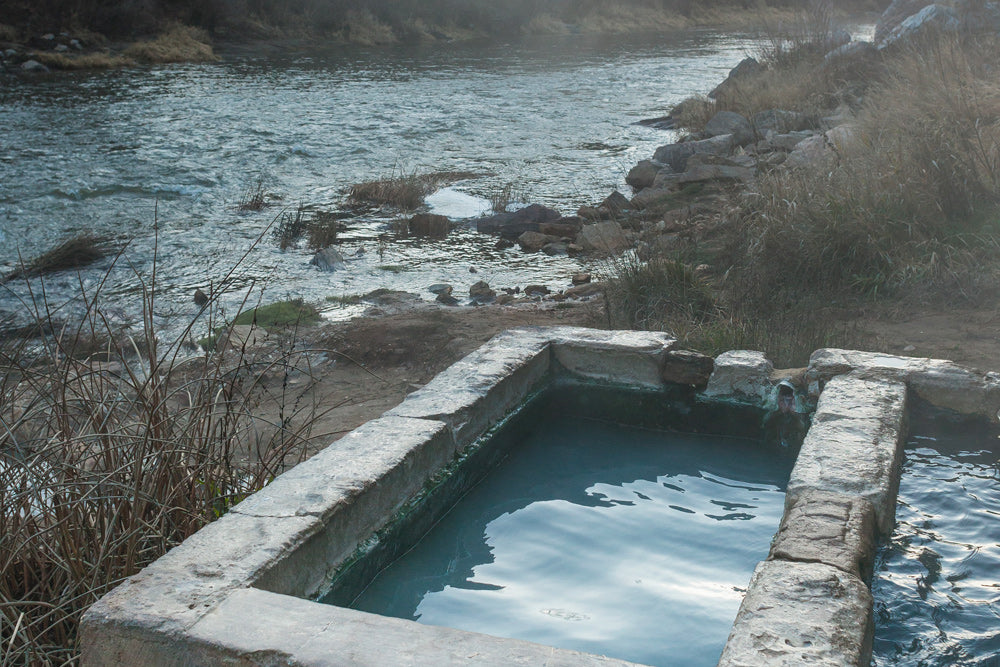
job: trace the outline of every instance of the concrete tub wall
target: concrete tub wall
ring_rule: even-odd
[[[480,435],[558,374],[609,383],[652,388],[675,383],[704,387],[716,398],[762,403],[771,389],[770,364],[758,353],[726,353],[715,362],[703,356],[676,349],[676,341],[662,333],[601,331],[559,327],[521,329],[503,333],[447,370],[382,417],[360,427],[243,502],[97,602],[82,619],[81,638],[84,665],[472,665],[627,665],[621,660],[382,617],[308,601],[323,591],[341,566],[424,487],[425,481],[447,466]],[[877,530],[891,529],[905,416],[906,386],[943,387],[948,405],[988,412],[998,395],[996,378],[939,364],[888,375],[849,351],[820,351],[808,374],[820,394],[817,412],[790,481],[785,516],[768,559],[755,572],[720,665],[867,664],[871,635],[871,602],[866,586]],[[964,382],[959,392],[940,378]],[[904,363],[879,355],[882,366]]]

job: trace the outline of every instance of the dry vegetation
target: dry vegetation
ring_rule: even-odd
[[[44,303],[25,303],[35,314],[38,330],[54,332],[40,339],[8,339],[0,345],[0,637],[0,663],[7,665],[72,665],[77,659],[76,628],[83,611],[102,595],[273,478],[304,455],[317,414],[315,404],[305,398],[310,386],[308,354],[296,352],[291,340],[268,352],[255,352],[233,338],[215,354],[180,359],[191,328],[171,344],[161,344],[152,328],[156,272],[144,294],[144,326],[134,337],[111,327],[101,314],[100,291],[86,296],[86,317],[75,326],[52,321]],[[261,321],[279,316],[258,308],[248,319]],[[200,316],[210,321],[217,309],[210,303]],[[285,378],[303,376],[293,391]],[[303,321],[300,307],[293,322]]]
[[[219,59],[212,49],[210,37],[204,30],[190,26],[174,25],[152,40],[136,42],[125,49],[124,56],[146,63],[211,62]]]
[[[436,172],[425,174],[398,172],[394,168],[388,177],[356,184],[349,190],[349,199],[352,203],[388,207],[404,211],[412,211],[423,205],[425,197],[444,185],[475,177],[476,174],[468,172]]]
[[[783,39],[775,37],[757,57],[767,67],[714,101],[706,98],[685,102],[674,118],[695,132],[720,108],[747,115],[774,107],[824,115],[851,112],[850,129],[840,134],[832,160],[794,169],[761,172],[751,190],[731,194],[687,234],[687,244],[641,267],[614,267],[611,324],[669,329],[687,338],[690,345],[711,352],[747,345],[768,351],[779,364],[803,364],[810,350],[827,345],[863,345],[855,328],[838,323],[844,315],[884,303],[986,303],[995,296],[1000,267],[1000,87],[994,74],[1000,46],[995,35],[939,35],[911,48],[868,53],[842,63],[823,62],[825,28]],[[673,259],[713,265],[709,283],[715,308],[704,315],[702,289],[693,290],[690,274],[669,276],[659,268]],[[671,305],[693,293],[693,316]]]

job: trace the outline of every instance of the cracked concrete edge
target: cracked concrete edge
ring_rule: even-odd
[[[867,377],[891,379],[904,382],[920,397],[933,405],[963,414],[988,418],[995,423],[1000,421],[1000,374],[963,367],[947,360],[905,357],[877,353],[836,349],[819,349],[812,354],[806,374],[810,392],[814,396],[823,391],[826,384],[836,376],[851,373]]]
[[[826,564],[783,561],[763,561],[755,570],[721,657],[718,667],[796,667],[805,664],[827,667],[867,667],[871,657],[873,629],[872,597],[865,583],[856,576]]]
[[[869,379],[853,374],[833,377],[820,397],[816,412],[791,473],[786,493],[786,509],[792,507],[803,493],[814,491],[829,492],[865,498],[873,506],[879,531],[887,535],[894,527],[896,497],[907,427],[907,388],[900,382],[882,379]]]
[[[663,387],[664,382],[677,382],[675,377],[664,377],[668,355],[676,346],[676,339],[664,332],[636,331],[604,331],[574,327],[550,327],[546,331],[558,370],[571,376],[599,382],[657,389]],[[692,358],[692,364],[701,362]],[[679,375],[683,384],[684,375]]]
[[[358,543],[383,525],[419,488],[427,477],[454,458],[455,446],[449,430],[444,423],[391,417],[378,419],[363,425],[318,455],[285,473],[221,518],[209,524],[99,600],[85,614],[80,625],[83,665],[138,664],[130,660],[116,661],[105,653],[107,637],[134,636],[153,644],[171,639],[183,645],[185,633],[233,590],[256,585],[294,595],[312,596],[342,561],[354,552]]]
[[[869,582],[872,576],[876,546],[875,510],[872,504],[864,498],[823,491],[809,490],[800,494],[786,510],[772,544],[768,560],[779,560],[822,563],[859,577],[862,581]]]

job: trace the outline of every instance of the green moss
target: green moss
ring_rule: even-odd
[[[310,304],[306,304],[302,299],[293,299],[263,306],[241,313],[231,324],[236,325],[246,325],[253,324],[268,329],[304,324],[311,324],[321,320],[318,310]]]

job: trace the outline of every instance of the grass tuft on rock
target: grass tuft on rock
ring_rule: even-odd
[[[109,249],[107,239],[86,233],[75,236],[29,261],[0,279],[0,285],[15,279],[37,276],[69,269],[78,269],[98,261],[109,253]]]
[[[316,308],[300,299],[281,301],[242,312],[233,320],[232,325],[255,325],[269,330],[316,323],[322,319]]]

